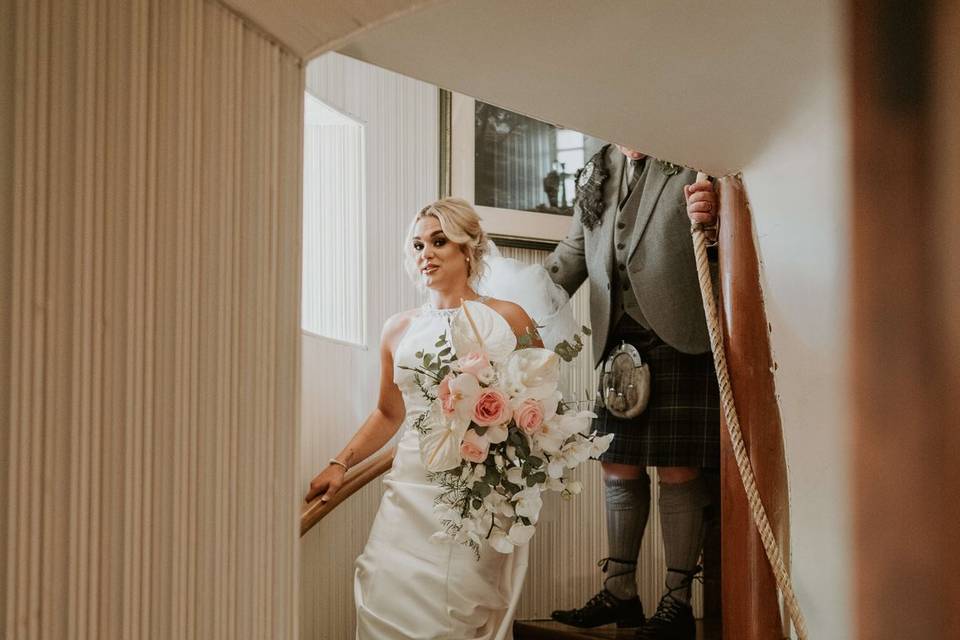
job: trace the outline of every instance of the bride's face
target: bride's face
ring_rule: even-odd
[[[412,240],[416,265],[427,287],[434,289],[443,289],[458,285],[466,281],[468,277],[468,264],[461,246],[448,239],[443,232],[438,219],[432,216],[425,216],[416,223]]]

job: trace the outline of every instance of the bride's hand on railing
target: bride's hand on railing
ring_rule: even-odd
[[[310,488],[305,497],[305,502],[310,502],[318,496],[321,496],[321,502],[326,502],[335,495],[342,485],[346,469],[337,464],[332,463],[311,481]]]

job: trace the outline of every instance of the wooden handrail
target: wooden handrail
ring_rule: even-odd
[[[784,443],[773,372],[775,368],[769,340],[769,328],[764,306],[758,250],[755,243],[753,221],[744,185],[738,176],[727,176],[719,180],[719,263],[726,359],[744,443],[751,460],[758,490],[775,536],[788,562],[789,558],[789,511]],[[775,576],[766,557],[763,544],[754,524],[751,509],[738,469],[734,452],[725,421],[721,429],[722,535],[722,583],[723,633],[725,637],[758,640],[779,640],[784,634]]]
[[[393,463],[396,447],[391,447],[370,461],[349,471],[345,476],[344,482],[340,489],[326,502],[322,502],[319,496],[304,505],[301,515],[301,537],[305,535],[313,526],[328,514],[337,506],[368,483],[390,469]]]

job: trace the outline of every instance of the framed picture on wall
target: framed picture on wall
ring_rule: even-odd
[[[483,219],[485,228],[499,245],[550,249],[565,237],[573,214],[576,179],[580,169],[605,142],[582,133],[537,120],[457,93],[441,91],[441,181],[440,190],[442,194],[462,197],[473,203]]]

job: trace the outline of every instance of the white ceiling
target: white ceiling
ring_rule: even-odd
[[[806,2],[758,0],[450,0],[288,1],[226,0],[303,56],[336,48],[347,55],[529,115],[640,149],[659,157],[723,176],[747,165],[804,100],[819,75],[833,73],[826,50],[840,25],[832,24],[834,0]]]

